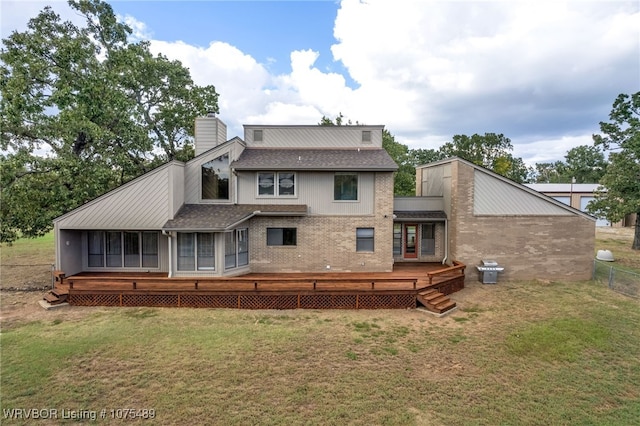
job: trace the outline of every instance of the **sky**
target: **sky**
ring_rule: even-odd
[[[323,116],[335,117],[340,113],[355,123],[384,125],[398,141],[411,147],[436,149],[457,134],[502,133],[512,141],[515,156],[523,158],[527,164],[563,160],[569,148],[592,144],[592,134],[599,132],[599,122],[607,120],[617,94],[640,92],[640,1],[591,0],[476,1],[450,0],[430,1],[392,0],[286,1],[109,1],[118,17],[134,29],[132,40],[150,40],[152,51],[183,62],[198,85],[214,85],[219,94],[220,118],[228,125],[228,137],[243,136],[242,124],[317,124]],[[79,17],[63,1],[0,1],[2,39],[14,30],[25,31],[28,20],[49,3],[63,18],[81,24]]]

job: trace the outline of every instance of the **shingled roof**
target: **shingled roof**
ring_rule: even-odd
[[[163,227],[164,230],[199,231],[222,231],[230,229],[254,216],[305,216],[307,213],[307,205],[274,205],[240,204],[236,205],[226,204],[222,205],[216,204],[185,204],[178,212],[174,219],[168,221]]]
[[[447,218],[445,211],[394,211],[394,220],[399,221],[427,220],[435,220],[439,219],[441,220]]]
[[[231,167],[237,170],[306,170],[341,171],[394,171],[398,169],[397,165],[385,150],[376,148],[352,149],[308,149],[254,148],[246,148],[237,160],[232,163]]]

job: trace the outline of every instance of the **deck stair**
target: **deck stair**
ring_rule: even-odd
[[[448,296],[441,293],[434,289],[427,289],[429,290],[422,291],[418,293],[417,298],[418,302],[422,304],[428,310],[435,313],[440,314],[447,312],[456,307],[456,303],[449,298]]]
[[[68,296],[68,290],[63,290],[55,288],[44,296],[44,300],[50,304],[55,305],[67,302]]]

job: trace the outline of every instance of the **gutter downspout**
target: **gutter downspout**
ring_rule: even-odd
[[[162,230],[162,234],[168,237],[169,263],[169,267],[168,278],[172,278],[174,274],[173,273],[173,265],[172,244],[172,237],[171,233],[166,231],[167,230]]]
[[[448,249],[448,219],[445,219],[444,223],[445,227],[445,234],[444,245],[445,255],[442,261],[442,264],[446,264],[446,260],[447,261],[449,256]]]

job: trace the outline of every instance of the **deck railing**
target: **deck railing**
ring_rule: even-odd
[[[439,276],[451,274],[455,274],[460,273],[460,275],[464,275],[464,271],[466,267],[466,265],[462,263],[457,261],[453,261],[453,265],[451,266],[427,273],[429,284],[431,285],[434,277]]]
[[[240,290],[245,291],[272,291],[295,290],[311,291],[370,290],[416,290],[418,286],[418,278],[403,278],[399,277],[387,278],[378,277],[374,278],[312,278],[306,279],[282,277],[278,278],[243,279],[235,278],[198,279],[188,278],[175,278],[171,279],[139,276],[133,277],[84,277],[80,276],[66,279],[70,290],[130,290],[187,291],[191,290],[226,291]]]

